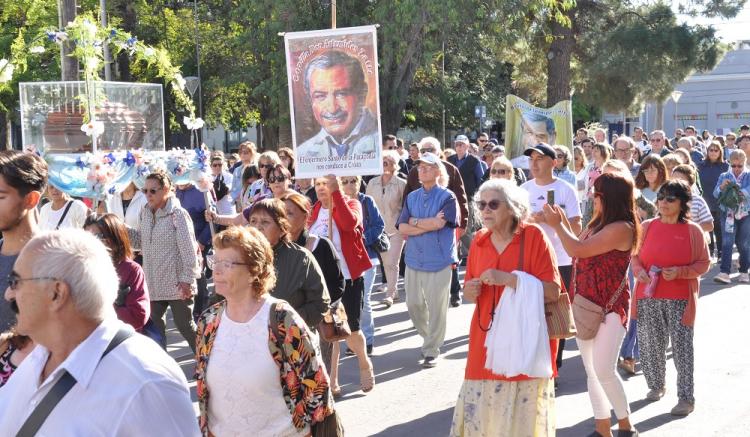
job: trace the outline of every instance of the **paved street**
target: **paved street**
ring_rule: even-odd
[[[369,395],[360,392],[357,366],[355,358],[342,358],[340,367],[343,396],[336,404],[343,419],[348,436],[443,436],[448,434],[456,398],[461,385],[467,351],[468,327],[474,306],[469,304],[450,310],[447,334],[442,356],[436,368],[424,370],[418,364],[421,341],[412,327],[403,300],[387,310],[381,305],[375,304],[376,336],[374,362],[377,386]],[[703,282],[695,335],[696,355],[696,411],[686,418],[675,419],[668,413],[676,403],[675,373],[671,361],[667,365],[667,394],[661,401],[651,404],[643,400],[647,391],[645,381],[641,373],[624,381],[632,412],[632,420],[643,435],[668,437],[750,435],[750,402],[746,396],[750,391],[750,351],[744,347],[743,335],[747,330],[746,322],[750,313],[750,286],[736,284],[720,288],[710,280],[716,272],[714,267]],[[586,391],[585,373],[574,341],[568,341],[556,400],[558,437],[578,437],[588,435],[593,428],[592,412]],[[170,353],[175,357],[185,357],[181,362],[190,380],[194,364],[185,343],[179,341],[176,331],[170,331]],[[372,301],[377,302],[383,296],[375,294]]]

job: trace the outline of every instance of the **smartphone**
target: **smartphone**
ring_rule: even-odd
[[[551,206],[554,206],[555,204],[555,198],[554,194],[555,194],[554,190],[548,190],[547,193],[547,204]]]

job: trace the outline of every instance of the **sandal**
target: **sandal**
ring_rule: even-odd
[[[367,368],[360,368],[360,378],[361,390],[365,393],[370,392],[374,387],[375,383],[375,379],[372,364]]]
[[[331,391],[334,398],[339,398],[341,395],[342,394],[341,387],[337,385],[337,386],[331,388]]]

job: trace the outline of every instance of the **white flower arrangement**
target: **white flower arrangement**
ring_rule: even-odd
[[[14,65],[6,59],[0,59],[0,83],[10,82],[13,76],[14,69]]]
[[[97,136],[101,135],[104,131],[104,124],[100,121],[91,121],[88,123],[86,123],[81,126],[81,130],[88,136],[92,137],[93,136]]]
[[[190,130],[201,130],[205,123],[204,122],[201,118],[197,118],[193,116],[185,116],[183,120],[184,123],[186,127]]]
[[[34,46],[29,49],[29,53],[34,54],[40,54],[45,52],[46,51],[45,47],[41,46]]]

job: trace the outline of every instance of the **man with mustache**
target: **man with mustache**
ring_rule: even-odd
[[[0,292],[4,292],[8,287],[7,279],[21,250],[32,237],[39,232],[36,209],[47,186],[48,168],[44,160],[35,154],[12,151],[0,151],[0,231],[3,237],[0,241]],[[0,332],[5,332],[15,323],[16,318],[10,304],[4,299],[0,299]]]
[[[306,66],[304,77],[304,88],[315,118],[321,129],[317,134],[297,147],[297,154],[301,157],[335,157],[374,153],[380,146],[380,138],[378,130],[378,120],[365,106],[368,89],[363,69],[359,61],[355,58],[343,52],[332,50],[323,53],[312,59]]]

